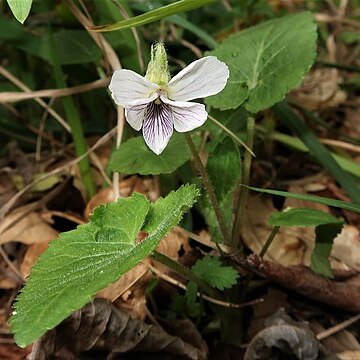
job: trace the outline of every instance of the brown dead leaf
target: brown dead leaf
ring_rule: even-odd
[[[112,302],[116,301],[116,306],[129,314],[132,318],[145,319],[148,313],[146,298],[146,289],[149,282],[155,276],[150,272],[148,270],[148,265],[150,264],[160,270],[161,272],[168,273],[169,269],[165,266],[148,258],[144,260],[117,280],[116,282],[98,293],[97,297],[107,299]],[[186,252],[190,249],[187,236],[180,229],[173,229],[160,243],[157,250],[176,261],[179,259],[179,252],[181,249]]]
[[[341,360],[359,360],[360,358],[360,350],[357,350],[353,351],[345,351],[337,354],[338,358]]]
[[[269,248],[264,258],[278,263],[284,266],[302,265],[309,266],[311,254],[313,250],[315,242],[315,237],[314,228],[310,227],[282,227]],[[260,252],[264,244],[272,229],[268,222],[269,217],[272,213],[277,211],[274,207],[270,197],[266,196],[253,195],[249,197],[248,209],[245,215],[246,217],[242,231],[242,235],[245,243],[256,255]],[[335,239],[333,248],[330,259],[332,268],[340,270],[355,270],[360,271],[360,232],[355,226],[345,225],[342,231]],[[291,207],[304,207],[326,212],[330,212],[329,207],[323,205],[295,199],[285,199],[284,208]],[[288,191],[299,193],[304,193],[304,187],[296,186],[291,186]]]
[[[348,136],[355,138],[353,139],[359,139],[360,137],[360,108],[358,107],[348,107],[346,108],[345,109],[345,118],[342,131],[343,130]]]
[[[16,344],[0,344],[0,359],[3,360],[25,360],[29,354],[31,350],[31,346],[29,346],[23,349],[18,347]]]
[[[304,264],[309,264],[311,253],[314,247],[314,228],[282,227],[276,236],[273,242],[265,255],[265,259],[280,263],[285,266]],[[266,196],[258,196],[250,195],[248,199],[248,207],[245,213],[245,220],[241,230],[241,234],[246,245],[256,254],[260,252],[273,227],[268,224],[268,218],[273,212],[277,211],[273,205],[270,197]]]
[[[130,196],[133,191],[141,193],[145,195],[152,201],[156,201],[160,194],[160,192],[155,179],[144,179],[137,176],[133,176],[124,180],[120,181],[119,186],[120,197],[125,197]],[[88,220],[94,208],[102,204],[105,204],[114,201],[114,195],[112,186],[101,190],[91,198],[86,207],[84,214],[85,219]]]
[[[47,242],[57,237],[58,233],[49,225],[44,221],[38,213],[33,211],[28,214],[31,204],[20,207],[8,214],[0,224],[0,244],[2,244],[13,241],[21,242],[25,244],[31,244]]]
[[[320,69],[316,69],[310,72],[306,77],[301,87],[291,92],[289,96],[291,101],[309,110],[319,110],[336,107],[345,102],[347,95],[340,87],[342,80],[338,70],[333,68],[322,68]]]
[[[42,360],[51,358],[76,359],[84,358],[85,352],[89,356],[93,350],[94,355],[101,351],[106,359],[112,359],[121,354],[131,352],[139,352],[139,359],[142,354],[152,353],[161,358],[167,353],[185,356],[190,359],[205,359],[207,354],[207,347],[193,324],[191,330],[187,326],[187,338],[183,340],[178,334],[170,335],[157,325],[149,325],[140,320],[132,319],[103,299],[95,299],[94,301],[75,313],[56,328],[50,331],[35,343],[31,355],[31,359]]]
[[[27,278],[30,273],[31,268],[35,265],[39,257],[48,247],[48,241],[44,241],[46,242],[42,242],[34,244],[29,247],[26,252],[23,260],[20,267],[20,270],[25,279],[26,278]]]
[[[360,233],[358,228],[354,226],[350,225],[345,225],[341,233],[335,238],[333,248],[331,255],[332,258],[337,260],[338,265],[343,265],[344,270],[351,269],[355,270],[360,271]]]

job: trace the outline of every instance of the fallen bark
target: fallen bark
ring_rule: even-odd
[[[245,259],[238,257],[233,258],[234,262],[242,268],[246,268],[260,276],[277,283],[289,289],[291,289],[307,297],[350,312],[360,312],[360,274],[350,270],[347,275],[342,271],[337,278],[335,271],[335,279],[331,280],[315,273],[307,267],[303,266],[295,266],[285,267],[279,264],[262,259],[256,255],[251,255]]]

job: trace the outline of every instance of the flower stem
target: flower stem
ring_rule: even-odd
[[[242,185],[248,185],[249,183],[252,158],[251,153],[247,151],[244,155],[244,162],[241,183],[238,184],[239,190],[237,198],[235,200],[235,217],[232,234],[232,246],[235,248],[240,248],[240,238],[241,218],[244,212],[247,199],[248,190],[244,187],[239,187]],[[253,148],[254,136],[255,124],[255,120],[253,116],[249,114],[247,121],[247,146],[251,149]]]
[[[200,173],[203,183],[208,195],[216,216],[220,229],[223,238],[225,243],[228,243],[230,239],[225,223],[224,219],[221,212],[211,181],[207,174],[206,170],[202,162],[191,137],[190,133],[184,133],[186,140],[191,151],[193,155],[195,163],[197,168]]]
[[[273,241],[278,232],[280,228],[280,226],[275,226],[269,236],[263,247],[260,252],[259,255],[260,258],[263,258],[268,249]]]
[[[152,257],[157,261],[163,264],[171,269],[176,272],[182,275],[189,280],[194,282],[205,292],[212,297],[219,298],[219,295],[217,291],[207,283],[200,278],[195,274],[188,268],[166,256],[154,250]]]

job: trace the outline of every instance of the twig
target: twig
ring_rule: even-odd
[[[69,125],[61,116],[50,107],[41,99],[38,97],[34,97],[36,98],[30,97],[32,98],[40,105],[48,111],[68,132],[71,132],[71,129]],[[4,68],[4,67],[0,66],[0,74],[1,74],[25,92],[31,92],[33,91],[29,88],[23,83]]]
[[[18,192],[9,200],[4,204],[0,210],[0,221],[4,217],[17,201],[20,197],[28,191],[35,185],[44,180],[54,175],[58,174],[72,166],[76,164],[91,153],[93,151],[108,141],[116,132],[116,128],[113,128],[107,133],[103,136],[90,148],[81,156],[39,177],[35,180],[24,187]]]
[[[25,282],[25,279],[21,273],[14,265],[10,260],[9,258],[3,249],[2,245],[0,243],[0,253],[6,263],[18,279],[23,283]]]
[[[241,308],[246,306],[250,306],[263,302],[263,299],[257,299],[246,303],[240,304],[233,303],[217,299],[214,298],[205,294],[202,294],[198,292],[196,296],[201,297],[206,300],[217,305],[230,308]],[[164,273],[163,273],[151,265],[148,265],[149,270],[155,274],[160,278],[165,281],[186,291],[187,290],[186,285],[179,281]]]
[[[234,141],[238,143],[242,146],[254,157],[256,157],[255,153],[249,148],[245,142],[244,142],[238,137],[229,129],[224,125],[212,116],[208,114],[208,118],[213,121],[216,125],[226,132]]]
[[[45,123],[49,113],[48,112],[46,109],[45,110],[40,120],[39,130],[37,139],[36,148],[35,158],[39,163],[41,156],[41,152],[42,138],[43,138],[42,134],[44,133]],[[51,98],[48,104],[49,107],[53,107],[52,106],[54,102],[54,98]]]
[[[349,319],[342,322],[332,327],[317,334],[316,336],[318,340],[322,340],[346,328],[359,320],[360,320],[360,314],[357,314]]]
[[[183,265],[160,253],[155,250],[152,254],[152,258],[157,261],[168,267],[172,270],[180,274],[185,277],[185,278],[194,282],[199,286],[199,288],[206,292],[212,296],[217,296],[218,291],[212,287],[207,283],[200,278],[188,268]]]
[[[15,85],[24,90],[24,92],[0,92],[0,103],[9,103],[32,99],[41,98],[51,98],[68,96],[81,93],[87,92],[92,90],[106,87],[109,83],[110,79],[108,77],[103,79],[99,79],[93,82],[72,87],[63,88],[55,89],[48,89],[33,91],[28,88],[26,90],[25,86],[19,86],[20,82]],[[11,81],[9,77],[5,75],[4,69],[0,67],[1,73]]]

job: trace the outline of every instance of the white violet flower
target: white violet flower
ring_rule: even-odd
[[[173,133],[173,129],[179,132],[188,132],[204,124],[208,115],[203,104],[195,103],[188,101],[217,94],[225,87],[229,74],[228,67],[214,56],[208,56],[193,62],[171,79],[168,68],[166,51],[162,43],[158,43],[151,49],[151,59],[145,77],[130,70],[116,70],[112,77],[109,87],[115,103],[124,107],[127,121],[137,131],[142,130],[144,139],[149,148],[157,155],[161,154],[167,145]]]

